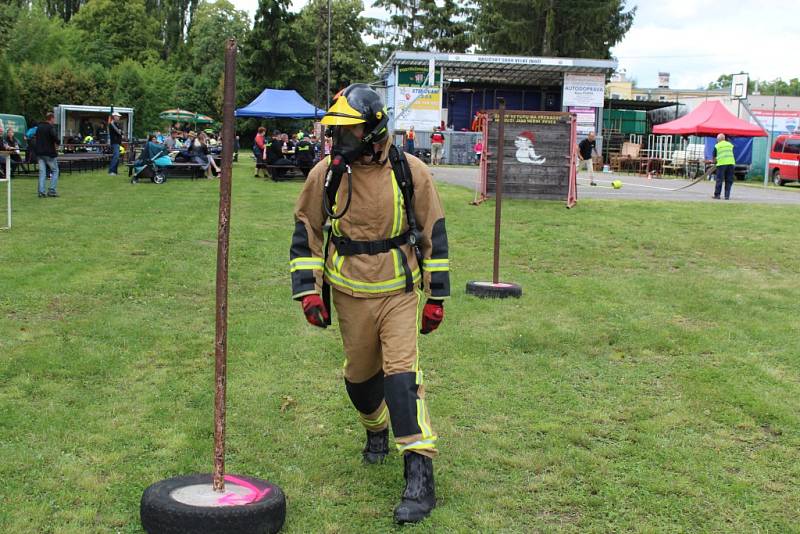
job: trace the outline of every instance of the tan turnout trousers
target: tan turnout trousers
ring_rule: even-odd
[[[337,313],[346,357],[344,372],[348,392],[358,411],[360,421],[370,431],[380,431],[387,428],[391,418],[397,447],[401,452],[412,451],[432,457],[436,454],[436,436],[432,430],[424,396],[423,374],[419,366],[417,343],[421,292],[402,293],[367,299],[354,297],[333,289],[333,302]]]

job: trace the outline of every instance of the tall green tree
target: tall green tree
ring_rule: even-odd
[[[308,73],[303,73],[294,51],[298,38],[293,32],[295,15],[289,12],[290,0],[259,0],[253,27],[241,49],[241,60],[244,72],[251,82],[247,97],[253,97],[265,87],[281,88],[290,87],[297,78],[308,77]]]
[[[477,11],[476,6],[469,2],[461,2],[454,0],[444,0],[440,5],[436,5],[430,12],[428,17],[423,20],[423,30],[428,39],[429,47],[435,51],[463,53],[473,44],[475,38],[474,25],[474,18]]]
[[[191,109],[219,117],[221,111],[222,95],[221,91],[224,68],[224,45],[227,38],[234,38],[241,43],[245,41],[249,32],[250,21],[246,12],[237,9],[227,0],[218,0],[213,2],[201,2],[196,10],[190,31],[187,50],[190,58],[190,66],[193,74],[191,86],[192,99],[194,103]]]
[[[65,24],[59,17],[51,18],[47,16],[42,8],[37,6],[32,9],[24,9],[19,15],[14,26],[9,33],[7,42],[8,46],[7,52],[9,61],[13,64],[19,64],[25,62],[41,64],[49,64],[61,59],[73,57],[73,45],[78,39],[78,30],[71,26]],[[30,36],[37,36],[33,40]]]
[[[24,63],[13,70],[17,84],[16,88],[18,98],[13,109],[27,118],[28,122],[41,120],[45,113],[58,104],[78,104],[95,105],[99,103],[108,103],[111,99],[111,87],[106,70],[96,65],[85,67],[63,59],[48,65]]]
[[[378,22],[375,34],[379,40],[382,58],[388,56],[390,52],[396,49],[411,50],[431,50],[447,52],[464,52],[473,44],[474,34],[474,13],[477,6],[470,0],[384,0],[376,0],[373,5],[384,8],[390,14],[387,20]]]
[[[366,43],[362,37],[372,30],[373,20],[362,16],[364,9],[362,0],[332,0],[331,37],[331,78],[330,82],[331,95],[326,94],[327,86],[327,0],[312,0],[302,9],[296,22],[295,34],[299,36],[296,49],[297,60],[303,67],[303,72],[314,74],[312,78],[296,79],[303,82],[302,87],[295,87],[320,107],[326,107],[328,98],[350,83],[361,82],[371,82],[374,78],[374,71],[378,64],[378,49]]]
[[[82,5],[86,3],[87,0],[42,0],[41,3],[49,17],[58,17],[65,22],[67,22],[78,12]]]
[[[123,3],[112,0],[90,0],[72,19],[71,23],[82,31],[83,45],[82,55],[88,62],[97,62],[109,68],[127,58],[134,58],[142,62],[159,56],[162,46],[159,36],[158,22],[153,15],[146,10],[145,0],[127,0]]]
[[[427,41],[423,28],[423,21],[430,16],[436,7],[434,0],[375,0],[372,6],[385,9],[389,14],[388,19],[379,23],[377,31],[384,53],[399,48],[405,50],[423,50]]]
[[[14,110],[17,104],[17,99],[15,78],[12,74],[12,72],[4,52],[0,52],[0,110]]]
[[[479,48],[486,53],[571,57],[610,58],[610,49],[623,38],[632,25],[636,11],[636,7],[626,10],[626,0],[480,0],[476,17]]]
[[[29,0],[0,0],[0,50],[7,50],[7,39],[15,25],[19,16],[29,10]]]
[[[163,44],[162,57],[167,59],[176,55],[180,56],[185,48],[191,26],[200,0],[145,0],[145,6],[148,13],[153,13],[159,25],[159,37]]]

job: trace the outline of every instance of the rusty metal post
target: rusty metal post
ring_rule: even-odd
[[[232,163],[235,135],[234,112],[236,85],[235,76],[237,45],[235,39],[228,39],[225,44],[224,90],[223,111],[223,142],[220,190],[216,284],[215,376],[214,447],[213,490],[224,492],[226,392],[228,269]]]
[[[494,249],[493,264],[493,283],[498,285],[499,279],[500,241],[501,214],[503,187],[503,163],[505,151],[504,147],[505,143],[504,136],[505,106],[505,101],[502,97],[498,98],[499,104],[499,119],[498,132],[497,155],[496,185],[495,198],[496,202],[495,217]]]

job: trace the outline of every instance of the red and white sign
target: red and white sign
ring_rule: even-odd
[[[758,118],[765,130],[772,131],[773,135],[800,133],[800,111],[788,110],[778,110],[774,111],[774,122],[773,119],[773,110],[752,110],[753,115]],[[752,119],[751,122],[756,123]]]

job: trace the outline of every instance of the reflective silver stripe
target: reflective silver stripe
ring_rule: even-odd
[[[406,445],[396,444],[397,450],[401,452],[408,450],[414,450],[431,449],[435,448],[435,442],[438,438],[436,436],[430,437],[432,438],[417,441]]]

